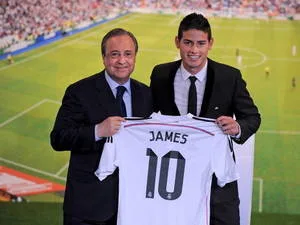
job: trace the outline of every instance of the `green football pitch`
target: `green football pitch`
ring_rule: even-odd
[[[132,13],[75,35],[69,36],[48,45],[27,52],[14,57],[15,62],[9,65],[5,60],[0,61],[1,92],[0,117],[0,165],[58,183],[64,184],[67,171],[69,152],[58,153],[52,150],[49,144],[49,134],[52,128],[56,114],[66,87],[73,82],[102,70],[103,66],[100,54],[100,43],[104,34],[111,29],[117,27],[122,27],[131,31],[136,35],[140,46],[135,70],[133,77],[148,84],[151,71],[155,64],[175,60],[179,55],[174,43],[174,40],[182,15],[144,14]],[[212,59],[240,68],[249,90],[260,110],[262,117],[262,123],[260,129],[256,135],[252,211],[256,213],[300,214],[300,177],[298,173],[300,169],[300,151],[298,152],[300,141],[300,108],[299,104],[300,86],[300,52],[292,53],[293,44],[300,50],[300,21],[257,20],[253,19],[246,20],[234,19],[210,18],[214,39],[214,45],[209,55]],[[32,202],[62,202],[62,197],[55,194],[30,195],[27,199]],[[236,55],[237,48],[242,58],[239,64]],[[292,80],[294,76],[296,82],[294,86]],[[266,68],[270,70],[266,75]]]

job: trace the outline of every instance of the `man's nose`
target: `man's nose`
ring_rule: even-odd
[[[199,47],[195,44],[193,45],[192,45],[190,49],[191,49],[192,52],[195,52],[199,50]]]
[[[118,58],[118,62],[121,63],[125,63],[126,61],[126,56],[124,54],[120,54]]]

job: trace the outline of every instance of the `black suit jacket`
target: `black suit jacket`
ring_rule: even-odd
[[[246,88],[246,83],[243,79],[239,70],[230,66],[219,63],[212,60],[208,59],[207,79],[202,106],[201,111],[199,116],[215,119],[223,115],[232,117],[234,115],[241,128],[241,137],[238,139],[233,139],[238,143],[244,143],[252,134],[256,132],[259,127],[261,120],[258,110],[249,94],[248,90]],[[181,64],[181,60],[172,62],[155,66],[151,75],[151,86],[154,104],[154,111],[159,111],[163,114],[172,115],[179,115],[178,109],[175,103],[174,92],[174,79],[177,71]]]
[[[105,139],[95,142],[95,125],[110,116],[115,116],[120,115],[119,107],[102,71],[99,73],[79,81],[71,85],[67,88],[51,134],[51,146],[57,151],[71,150],[64,202],[64,212],[72,216],[84,219],[99,221],[103,221],[108,219],[116,213],[118,197],[118,175],[115,173],[100,183],[94,173],[98,166]],[[149,87],[131,78],[132,108],[132,116],[142,117],[149,116],[152,112],[152,99]]]

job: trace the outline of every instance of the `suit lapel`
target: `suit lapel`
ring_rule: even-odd
[[[99,98],[97,102],[101,105],[101,109],[105,111],[107,114],[108,115],[119,115],[119,110],[114,96],[110,87],[105,78],[104,71],[100,72],[97,80],[96,81],[96,87],[98,92],[95,98]]]
[[[175,102],[174,84],[175,74],[176,76],[177,71],[181,64],[181,60],[178,60],[177,62],[176,60],[170,69],[168,76],[167,74],[168,79],[167,86],[164,88],[168,88],[167,89],[166,93],[170,93],[170,95],[167,95],[167,96],[166,103],[165,101],[166,107],[164,108],[170,109],[172,109],[171,110],[170,114],[179,115],[180,115],[178,108]]]
[[[132,116],[138,116],[140,111],[141,111],[141,107],[145,104],[143,102],[144,100],[142,96],[143,96],[143,93],[141,93],[140,87],[137,85],[135,81],[131,79],[131,83],[130,81],[131,86],[131,90],[132,108]]]
[[[168,95],[164,97],[166,97],[165,106],[166,109],[170,109],[171,111],[166,114],[178,115],[180,114],[176,104],[175,102],[174,85],[174,81],[176,73],[181,64],[181,60],[174,62],[171,67],[167,76],[168,78],[167,85],[163,88],[167,88],[166,93],[171,93]],[[208,110],[211,98],[213,87],[215,80],[215,73],[212,60],[208,59],[207,79],[204,94],[201,110],[199,117],[200,116],[205,116],[208,112]]]
[[[209,59],[208,58],[207,74],[207,78],[206,83],[203,100],[200,115],[198,116],[205,116],[207,113],[211,97],[213,89],[213,85],[215,80],[215,73],[212,65],[212,61]]]

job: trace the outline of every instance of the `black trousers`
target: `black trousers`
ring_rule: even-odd
[[[77,218],[66,214],[64,214],[64,225],[116,225],[117,223],[116,215],[109,219],[110,220],[102,221],[96,221],[84,219]]]
[[[211,202],[210,209],[211,207],[210,225],[240,225],[240,221],[239,206],[240,202],[238,194],[238,190],[237,181],[232,182],[227,184],[222,188],[217,185],[217,179],[214,174],[212,182],[211,195]]]

